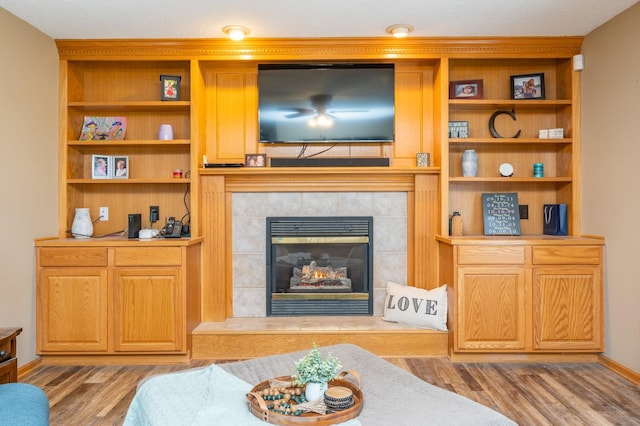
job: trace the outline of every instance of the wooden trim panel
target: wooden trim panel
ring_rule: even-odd
[[[261,39],[248,39],[239,44],[225,39],[160,39],[146,40],[142,39],[124,40],[111,39],[95,40],[56,40],[61,59],[105,60],[124,59],[183,59],[242,60],[248,58],[255,60],[266,60],[313,59],[318,60],[395,58],[437,58],[441,56],[462,57],[520,57],[524,56],[547,57],[570,57],[580,52],[583,37],[475,37],[459,38],[453,37],[427,38],[413,37],[402,40],[386,38],[365,38]]]
[[[383,172],[377,168],[312,168],[268,168],[259,170],[242,168],[233,170],[227,169],[201,169],[201,189],[202,221],[205,241],[203,247],[202,321],[222,321],[233,316],[231,277],[231,194],[235,192],[302,192],[307,191],[340,192],[356,191],[379,192],[408,192],[408,233],[413,236],[408,243],[407,276],[411,286],[430,289],[437,286],[437,244],[435,237],[439,220],[438,194],[439,176],[437,168],[385,168]]]

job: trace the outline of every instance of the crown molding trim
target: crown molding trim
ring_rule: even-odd
[[[358,59],[385,60],[438,59],[442,57],[484,57],[505,58],[512,57],[555,58],[570,57],[581,52],[583,37],[492,37],[442,38],[412,38],[401,40],[386,38],[331,38],[297,39],[249,39],[239,42],[234,42],[224,39],[107,39],[85,40],[55,40],[61,59],[105,60],[126,59],[223,60],[350,60]]]

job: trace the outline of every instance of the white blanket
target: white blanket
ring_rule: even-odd
[[[155,376],[141,384],[129,408],[123,426],[164,425],[193,425],[223,425],[236,426],[264,425],[267,424],[250,413],[246,396],[253,386],[215,365],[204,368],[190,370],[183,372]],[[361,424],[356,418],[340,425],[357,426]]]

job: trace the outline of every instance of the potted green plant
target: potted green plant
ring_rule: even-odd
[[[294,383],[300,386],[305,385],[305,396],[308,401],[314,401],[322,398],[327,387],[327,382],[337,377],[342,367],[340,361],[330,353],[324,358],[315,344],[310,352],[295,363],[295,373],[293,376]]]

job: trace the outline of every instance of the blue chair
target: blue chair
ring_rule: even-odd
[[[49,425],[49,402],[45,392],[41,389],[33,385],[24,383],[8,383],[0,385],[0,426],[34,426]]]

